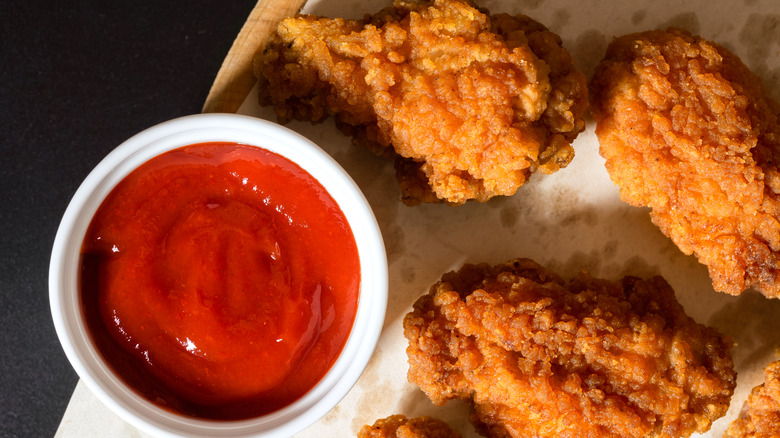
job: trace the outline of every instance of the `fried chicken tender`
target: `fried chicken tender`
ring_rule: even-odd
[[[539,23],[525,16],[491,15],[482,12],[463,0],[437,0],[433,1],[396,1],[393,5],[361,20],[334,19],[305,15],[283,20],[255,62],[262,105],[273,105],[280,124],[295,119],[319,122],[333,114],[340,129],[353,137],[353,143],[396,158],[396,174],[401,184],[402,200],[409,205],[442,201],[457,205],[472,199],[483,201],[498,195],[512,195],[536,170],[549,174],[567,165],[575,155],[570,142],[584,129],[583,114],[587,106],[587,86],[585,76],[573,67],[571,56],[562,46],[561,39]]]
[[[517,259],[498,266],[468,265],[447,274],[414,304],[414,309],[404,318],[404,334],[408,341],[409,381],[418,385],[438,406],[456,397],[473,401],[472,420],[480,434],[490,437],[686,437],[709,429],[713,421],[727,413],[736,378],[730,353],[731,342],[712,329],[699,324],[686,315],[667,282],[661,276],[645,280],[628,276],[617,283],[594,278],[584,273],[567,282],[529,259]]]
[[[780,161],[780,105],[765,96],[759,79],[738,58],[723,47],[680,30],[671,29],[627,35],[613,40],[591,81],[591,100],[601,152],[612,180],[619,186],[622,199],[632,205],[650,207],[652,221],[686,254],[693,254],[707,267],[715,289],[735,296],[752,286],[768,297],[777,297],[780,292],[780,180],[778,165]]]
[[[428,416],[423,416],[410,419],[403,415],[391,415],[386,418],[377,420],[372,426],[366,425],[358,432],[357,438],[461,438],[461,435],[452,429],[448,424],[441,420]]]
[[[764,371],[766,381],[753,389],[746,402],[739,418],[732,422],[728,430],[724,435],[724,438],[773,438],[780,437],[780,361],[775,361],[767,366]]]

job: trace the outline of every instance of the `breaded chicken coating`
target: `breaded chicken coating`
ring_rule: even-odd
[[[760,81],[737,57],[721,46],[679,30],[672,29],[627,35],[613,40],[591,81],[592,108],[597,124],[596,131],[611,179],[619,186],[622,199],[632,205],[650,207],[652,221],[686,254],[693,254],[707,267],[715,289],[735,296],[752,286],[768,297],[777,297],[780,291],[780,174],[777,167],[780,162],[780,106],[765,96]]]
[[[353,142],[396,158],[396,170],[405,204],[437,201],[460,204],[472,199],[483,201],[498,195],[512,195],[535,172],[551,173],[568,164],[575,155],[570,143],[584,128],[583,114],[587,106],[587,87],[585,76],[574,69],[570,55],[562,46],[561,38],[526,16],[488,15],[463,0],[439,0],[431,1],[396,1],[392,6],[358,21],[305,15],[283,20],[255,62],[261,104],[273,106],[281,124],[296,119],[318,122],[332,115],[342,131],[353,136]]]
[[[693,321],[676,300],[672,289],[661,276],[645,280],[629,277],[615,283],[582,274],[571,280],[564,280],[529,259],[517,259],[498,266],[466,265],[458,271],[447,273],[419,300],[404,320],[404,333],[408,341],[409,381],[419,386],[437,406],[457,397],[473,401],[472,420],[480,434],[490,437],[685,437],[708,430],[714,420],[726,414],[736,379],[730,352],[731,343],[714,330]]]
[[[356,438],[461,438],[461,435],[452,429],[448,424],[441,420],[428,416],[423,416],[410,419],[403,415],[391,415],[386,418],[377,420],[373,425],[364,425],[358,434]]]
[[[780,437],[780,361],[775,361],[767,366],[764,371],[765,377],[764,383],[754,388],[744,406],[739,418],[732,422],[723,438],[773,438]]]

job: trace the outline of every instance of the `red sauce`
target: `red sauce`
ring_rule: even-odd
[[[155,403],[187,415],[216,419],[241,419],[272,412],[298,399],[326,374],[342,350],[352,326],[357,306],[360,270],[355,239],[341,210],[322,186],[304,170],[283,157],[260,148],[230,143],[204,143],[173,150],[150,160],[124,178],[103,203],[90,224],[83,244],[81,282],[82,301],[89,330],[101,354],[127,383]]]

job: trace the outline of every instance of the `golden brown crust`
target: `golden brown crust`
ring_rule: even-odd
[[[615,39],[609,47],[605,58],[597,68],[591,82],[592,108],[597,124],[596,131],[610,176],[620,188],[622,198],[633,205],[650,207],[652,221],[686,254],[695,254],[701,263],[707,265],[716,290],[735,295],[750,287],[755,287],[768,297],[776,297],[780,292],[780,201],[780,174],[777,166],[780,159],[780,107],[764,95],[759,79],[735,56],[722,47],[680,30],[670,29],[628,35]]]
[[[520,258],[499,266],[469,265],[447,274],[414,304],[414,309],[404,319],[404,335],[408,339],[409,381],[418,385],[437,406],[455,397],[474,401],[472,420],[482,434],[492,437],[681,437],[708,430],[712,422],[726,413],[736,380],[728,341],[712,329],[696,323],[685,314],[669,285],[660,277],[644,280],[628,277],[615,284],[583,274],[567,282],[530,260]]]
[[[396,165],[399,180],[404,181],[403,198],[407,204],[440,200],[456,205],[471,199],[483,201],[497,195],[511,195],[537,170],[549,174],[568,164],[573,156],[571,142],[584,128],[583,114],[587,105],[587,88],[584,75],[574,69],[573,64],[559,37],[526,16],[488,15],[461,0],[439,0],[411,2],[396,1],[393,6],[359,20],[330,19],[311,16],[300,16],[283,21],[256,62],[261,104],[274,106],[280,123],[294,118],[318,122],[333,114],[340,129],[353,136],[355,142],[382,154],[397,156],[403,162]]]
[[[461,435],[452,429],[448,424],[441,420],[428,416],[422,416],[410,419],[403,415],[397,414],[386,418],[377,420],[373,425],[366,425],[362,427],[356,438],[461,438]]]
[[[764,371],[765,377],[764,383],[754,388],[748,398],[738,419],[732,422],[723,438],[773,438],[780,437],[780,361],[775,361],[767,366]]]

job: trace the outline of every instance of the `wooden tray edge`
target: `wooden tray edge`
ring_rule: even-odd
[[[252,67],[253,59],[280,21],[299,12],[307,0],[259,0],[249,15],[222,64],[211,87],[202,109],[202,113],[235,113],[244,101],[256,82]]]

